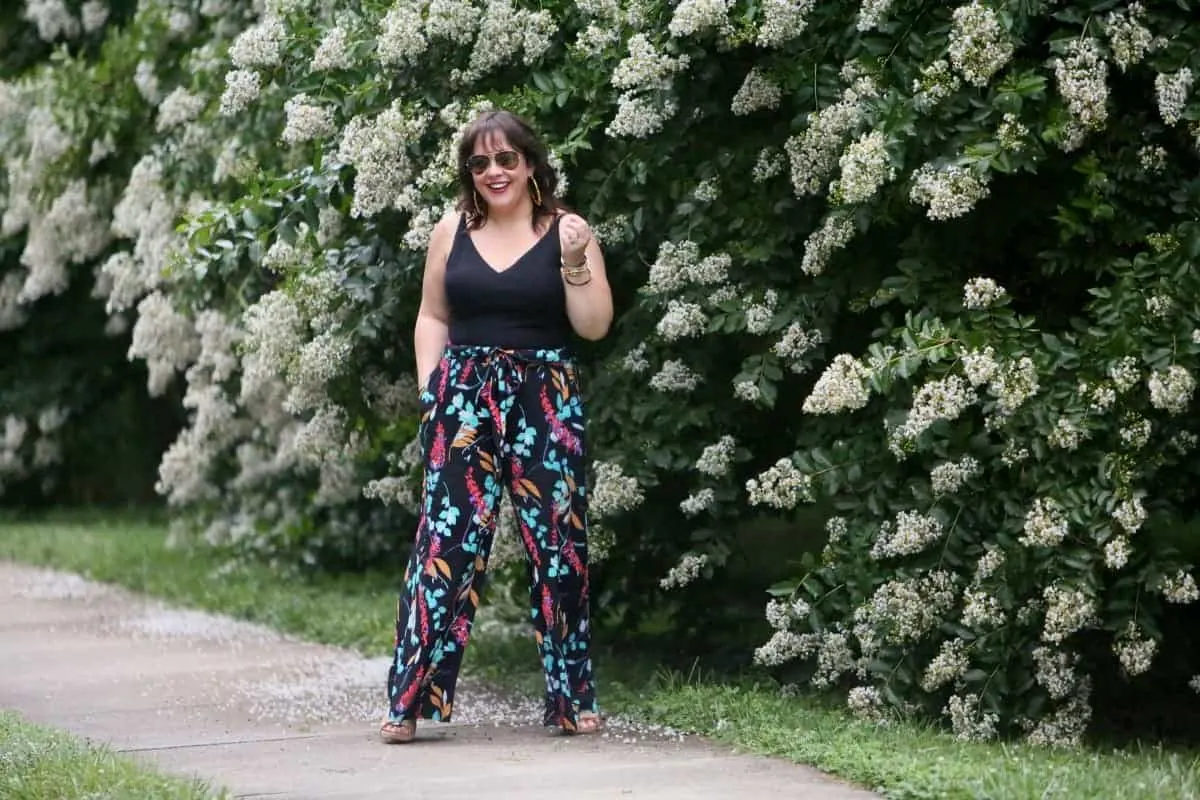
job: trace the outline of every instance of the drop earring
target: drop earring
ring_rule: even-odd
[[[534,205],[538,207],[542,206],[542,196],[540,188],[536,179],[531,175],[529,179],[530,187],[530,192]]]

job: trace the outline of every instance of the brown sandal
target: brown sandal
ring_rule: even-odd
[[[588,735],[601,732],[604,728],[604,721],[597,713],[591,712],[585,712],[578,715],[575,730],[572,732],[578,735]]]
[[[380,728],[380,736],[383,742],[389,744],[403,744],[412,742],[415,737],[416,725],[416,720],[404,720],[399,722],[385,721]]]

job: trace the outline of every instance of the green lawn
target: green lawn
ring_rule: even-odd
[[[202,783],[163,776],[129,758],[122,757],[104,748],[90,746],[67,734],[28,723],[13,713],[0,710],[0,798],[7,800],[190,800],[228,796],[212,792]]]
[[[878,727],[853,720],[839,707],[819,698],[781,698],[773,688],[748,682],[733,685],[686,679],[616,659],[600,659],[601,697],[607,711],[705,734],[749,751],[780,756],[817,767],[895,798],[1155,798],[1200,798],[1200,756],[1192,752],[1165,752],[1154,747],[1120,752],[1052,751],[1011,744],[964,744],[935,729],[907,723]],[[395,576],[365,576],[352,579],[302,581],[282,578],[264,567],[226,572],[208,553],[167,550],[161,525],[82,522],[0,523],[0,558],[61,568],[188,605],[260,622],[313,640],[350,647],[366,655],[381,655],[390,648]],[[535,691],[539,683],[532,643],[482,635],[476,638],[467,659],[471,671],[517,691]]]

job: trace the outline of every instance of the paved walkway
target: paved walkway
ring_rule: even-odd
[[[387,662],[284,637],[272,631],[222,617],[178,609],[76,576],[0,563],[0,708],[14,709],[30,719],[113,745],[174,772],[202,776],[244,798],[386,798],[463,800],[552,797],[688,799],[751,797],[865,800],[875,795],[835,782],[815,771],[778,760],[742,755],[697,739],[614,721],[603,737],[561,737],[528,723],[541,717],[535,704],[504,698],[466,679],[460,687],[454,724],[422,726],[417,744],[386,747],[375,738]]]

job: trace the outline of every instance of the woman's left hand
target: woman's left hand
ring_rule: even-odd
[[[565,263],[572,266],[580,264],[584,259],[585,249],[592,237],[592,232],[586,221],[576,214],[566,214],[559,221],[559,233],[562,256]]]

